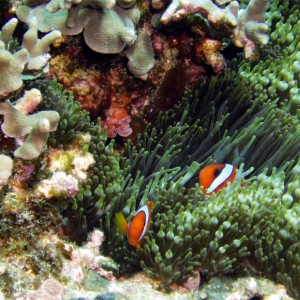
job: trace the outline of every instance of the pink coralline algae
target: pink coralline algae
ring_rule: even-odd
[[[57,78],[64,86],[67,90],[72,91],[76,100],[81,103],[82,107],[86,110],[90,112],[91,115],[95,117],[98,116],[101,106],[103,100],[105,96],[102,83],[103,77],[98,71],[94,70],[88,70],[80,67],[76,67],[76,63],[74,64],[75,57],[72,57],[77,54],[73,47],[71,53],[63,54],[57,56],[50,61],[50,70],[46,77]]]
[[[54,172],[51,178],[50,179],[46,179],[41,181],[37,188],[37,193],[42,195],[46,197],[46,198],[61,197],[71,198],[75,196],[76,196],[77,192],[79,191],[78,180],[72,176],[63,172]]]
[[[107,117],[101,123],[101,127],[107,127],[108,129],[108,136],[112,138],[117,137],[115,136],[119,135],[122,137],[128,137],[132,132],[132,128],[130,127],[130,123],[131,119],[127,111],[126,106],[130,101],[130,97],[122,96],[120,102],[117,101],[112,103],[107,112]]]

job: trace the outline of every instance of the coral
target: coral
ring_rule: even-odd
[[[161,23],[166,24],[173,20],[178,21],[188,15],[196,13],[200,13],[204,15],[210,23],[216,26],[222,25],[229,29],[233,28],[237,25],[237,21],[238,3],[235,1],[231,2],[227,7],[223,9],[214,4],[211,0],[199,1],[201,0],[196,1],[186,0],[185,1],[179,0],[173,0],[161,17]]]
[[[70,56],[66,55],[58,55],[54,58],[50,60],[50,70],[46,77],[52,77],[56,78],[59,82],[63,84],[65,89],[72,92],[76,101],[80,102],[83,108],[89,112],[93,118],[94,117],[98,116],[103,102],[104,102],[108,96],[105,92],[105,87],[103,83],[105,81],[103,74],[95,70],[86,70],[83,68],[78,67],[74,67],[74,62]]]
[[[42,99],[42,96],[39,90],[34,88],[28,91],[25,91],[24,96],[17,100],[17,101],[14,106],[17,110],[21,112],[25,115],[27,115],[35,110],[37,106],[41,103]]]
[[[43,196],[43,197],[50,198],[61,198],[65,197],[66,198],[70,198],[75,197],[78,192],[79,189],[78,184],[78,180],[70,175],[68,175],[64,172],[59,171],[61,172],[54,172],[51,177],[50,179],[46,179],[41,181],[37,186],[36,189],[36,193]]]
[[[69,261],[64,261],[62,272],[65,277],[69,277],[76,282],[81,283],[84,279],[84,273],[83,268],[88,268],[93,270],[103,278],[112,279],[114,278],[112,271],[108,271],[103,268],[103,265],[110,266],[111,269],[116,268],[113,262],[108,259],[100,254],[100,247],[103,243],[104,237],[103,233],[99,230],[95,229],[89,234],[87,243],[80,247],[76,247],[72,245],[65,243],[64,246],[64,250],[71,256]]]
[[[50,1],[47,5],[47,10],[50,12],[55,12],[59,9],[69,9],[71,8],[73,4],[82,6],[86,6],[89,5],[95,8],[99,8],[110,9],[114,7],[116,2],[115,0],[62,0],[64,1],[58,0],[50,0]]]
[[[128,64],[128,68],[132,74],[137,77],[146,80],[148,76],[148,72],[154,67],[155,63],[154,52],[152,47],[152,43],[150,38],[145,30],[139,30],[138,33],[137,38],[132,46],[128,49],[124,51],[129,61]]]
[[[40,154],[46,150],[46,147],[49,131],[51,131],[51,124],[47,118],[41,118],[34,121],[31,126],[31,130],[26,139],[21,146],[14,151],[14,156],[24,159],[29,160],[37,158]],[[58,115],[57,118],[58,121]]]
[[[220,53],[219,51],[222,47],[222,43],[219,41],[206,38],[200,38],[195,44],[195,51],[196,59],[202,61],[203,61],[208,65],[210,65],[215,73],[217,73],[221,71],[221,70],[224,66],[225,62],[223,57]]]
[[[177,22],[185,18],[199,14],[206,20],[204,28],[207,33],[212,35],[220,35],[220,32],[215,33],[215,29],[219,31],[223,30],[223,34],[228,36],[236,46],[244,48],[244,54],[247,59],[254,59],[257,44],[265,45],[268,41],[268,27],[264,22],[266,9],[269,1],[267,0],[262,1],[256,0],[251,0],[246,9],[239,9],[239,3],[236,1],[232,1],[225,7],[220,7],[210,0],[173,0],[162,15],[160,19],[163,25],[173,22]],[[154,6],[158,6],[156,2]]]
[[[283,285],[277,283],[273,283],[272,281],[265,278],[259,277],[253,277],[250,275],[246,275],[236,280],[229,277],[216,277],[211,280],[208,284],[206,282],[200,289],[200,293],[205,295],[207,298],[220,299],[224,298],[229,300],[238,299],[250,299],[253,297],[260,297],[266,300],[270,300],[281,299],[290,300],[295,299],[288,295]]]
[[[95,163],[93,156],[87,150],[91,137],[87,135],[85,136],[80,136],[73,141],[69,150],[51,148],[44,157],[44,159],[47,163],[41,168],[41,171],[51,172],[52,175],[42,180],[37,184],[36,183],[34,191],[39,197],[52,198],[72,198],[76,196],[79,190],[80,183],[84,180],[86,180],[88,175],[88,171],[91,165]]]
[[[161,85],[148,100],[153,102],[148,112],[152,122],[135,141],[130,140],[123,146],[121,139],[109,139],[108,136],[128,136],[132,132],[131,121],[134,117],[129,110],[130,101],[143,93],[134,91],[146,85],[132,77],[132,89],[124,88],[115,64],[108,73],[98,77],[114,79],[107,80],[110,101],[103,109],[105,120],[92,122],[88,113],[56,81],[34,80],[27,84],[28,88],[36,87],[41,93],[31,92],[38,103],[27,106],[29,95],[19,104],[24,112],[20,112],[9,102],[0,103],[4,114],[3,134],[26,138],[24,149],[32,145],[46,128],[42,141],[38,141],[38,155],[49,147],[40,158],[30,161],[14,158],[14,174],[5,176],[5,183],[0,192],[0,284],[5,296],[17,298],[30,288],[34,299],[40,295],[46,298],[46,288],[34,289],[53,275],[61,282],[67,280],[84,285],[86,267],[109,279],[139,270],[155,279],[160,288],[170,290],[174,283],[184,284],[190,290],[198,287],[200,275],[208,280],[214,276],[246,272],[260,273],[284,284],[290,295],[300,298],[299,264],[300,212],[300,164],[299,151],[300,139],[298,95],[299,91],[298,10],[293,0],[282,3],[275,0],[266,16],[266,24],[270,25],[271,45],[263,45],[267,40],[265,18],[266,1],[195,1],[173,0],[166,4],[167,8],[163,16],[168,20],[161,27],[166,33],[155,40],[156,55],[160,55],[158,68],[151,71],[147,79]],[[24,2],[36,8],[22,7],[29,18],[42,11],[42,20],[56,16],[63,16],[56,25],[84,30],[89,19],[98,16],[109,23],[114,19],[118,28],[127,29],[122,22],[127,19],[132,35],[136,34],[135,16],[129,15],[134,10],[125,10],[116,6],[106,10],[102,1],[60,1],[56,0],[40,2],[29,0]],[[113,220],[117,212],[122,211],[127,221],[148,201],[154,202],[151,225],[139,249],[131,248],[127,239],[119,233]],[[236,180],[220,191],[209,196],[203,194],[197,182],[199,169],[209,163],[231,163],[238,167]],[[129,66],[136,75],[146,75],[153,60],[150,44],[146,31],[139,31],[136,42],[121,43],[120,52],[131,44],[132,49],[124,51],[130,61]],[[212,66],[217,73],[227,65],[233,70],[226,70],[217,76],[204,75],[196,85],[181,97],[187,82],[194,82],[194,73],[185,71],[190,67],[203,74],[204,67],[190,64],[191,46],[198,46],[190,36],[195,31],[201,41],[211,41],[207,49],[199,48],[196,57]],[[224,53],[224,59],[218,52],[231,40],[243,47],[246,54],[255,60],[248,62],[243,59],[229,61],[236,53]],[[113,264],[114,275],[103,268],[99,250],[100,246],[105,255],[115,259],[120,269]],[[171,34],[176,18],[181,19],[183,25],[194,26],[188,33]],[[8,25],[1,33],[4,50],[8,52],[7,40],[13,31]],[[249,298],[258,293],[254,281],[246,283],[251,291]],[[145,15],[143,27],[154,36],[159,34],[146,27],[149,15]],[[49,112],[54,113],[54,131],[50,132]],[[114,32],[111,40],[118,45],[121,36]],[[164,7],[164,1],[152,2],[158,10]],[[146,61],[141,60],[141,53],[151,52]],[[57,232],[68,240],[64,242],[57,236]],[[61,285],[56,282],[60,296],[62,292]],[[259,47],[261,60],[254,52]],[[46,14],[46,4],[49,9],[56,12]],[[137,47],[140,37],[144,38],[141,46]],[[3,146],[3,153],[11,151]],[[42,188],[49,188],[41,194]]]
[[[14,53],[9,52],[9,45],[18,22],[17,18],[13,18],[4,25],[0,34],[0,53],[1,75],[3,79],[0,84],[0,98],[6,97],[9,93],[17,90],[21,87],[23,83],[21,75],[25,69],[30,70],[38,70],[43,68],[47,63],[50,57],[48,53],[49,49],[49,45],[61,37],[60,31],[52,31],[40,40],[38,39],[37,34],[36,19],[31,20],[30,26],[27,32],[25,33],[23,38],[22,49]]]
[[[121,97],[118,98],[120,99],[116,99],[112,98],[112,103],[107,112],[107,118],[101,123],[101,127],[103,128],[107,127],[107,133],[109,137],[116,137],[118,133],[118,135],[125,137],[129,136],[132,132],[132,130],[129,123],[130,123],[130,117],[127,110],[126,105],[130,102],[130,98],[125,96]]]
[[[22,2],[24,5],[33,6],[33,7],[39,5],[39,4],[43,4],[49,2],[49,0],[23,0],[23,2]]]
[[[61,283],[55,279],[50,278],[46,280],[45,280],[38,290],[34,291],[28,291],[26,295],[27,300],[28,299],[33,299],[31,300],[37,299],[54,300],[58,300],[62,299],[63,289],[63,287]]]
[[[84,19],[84,14],[80,19],[79,17],[77,22],[70,28],[65,25],[67,21],[68,17],[68,10],[59,10],[54,13],[50,13],[46,8],[45,4],[33,8],[23,5],[19,6],[16,12],[18,19],[25,23],[29,25],[32,19],[35,18],[37,19],[37,29],[42,32],[48,32],[52,30],[59,30],[63,34],[75,35],[80,33],[83,29],[82,19]],[[36,4],[41,4],[40,2]]]
[[[1,127],[2,131],[9,137],[19,138],[27,136],[25,141],[19,148],[14,151],[14,155],[23,159],[28,160],[36,158],[45,150],[49,133],[56,130],[59,119],[59,114],[54,111],[49,111],[39,112],[32,115],[26,116],[15,108],[9,102],[0,103],[0,114],[4,115],[4,121]]]
[[[21,75],[24,70],[26,64],[29,60],[29,54],[26,49],[22,49],[17,52],[13,54],[6,50],[10,38],[17,24],[17,20],[12,18],[2,29],[0,39],[1,37],[0,46],[0,64],[1,66],[0,71],[2,79],[0,85],[0,98],[7,96],[11,92],[17,90],[22,86],[23,82],[21,78]]]
[[[122,7],[124,8],[128,8],[134,6],[134,4],[135,4],[137,0],[117,0],[117,4]]]
[[[6,155],[0,154],[1,174],[0,172],[0,186],[7,184],[8,180],[12,173],[13,165],[13,161],[10,157]]]
[[[12,37],[18,22],[19,21],[15,18],[13,18],[5,24],[0,32],[0,48],[3,49],[7,49],[9,44],[9,42]]]
[[[76,9],[76,13],[68,16],[67,10],[58,10],[57,12],[51,13],[47,10],[47,6],[42,5],[32,9],[26,6],[20,6],[17,11],[17,17],[29,25],[33,17],[37,18],[38,30],[45,32],[55,29],[59,30],[64,34],[72,35],[77,34],[83,31],[85,41],[90,48],[97,52],[104,53],[119,53],[125,48],[123,47],[132,45],[136,38],[135,25],[139,19],[139,11],[135,9],[126,10],[116,6],[112,9],[105,9],[101,10],[86,8],[84,4],[80,4]]]
[[[17,11],[17,17],[29,25],[36,17],[38,25],[38,30],[45,32],[55,29],[59,30],[64,34],[72,35],[79,34],[82,30],[86,44],[93,50],[98,53],[111,54],[122,52],[125,47],[132,47],[126,50],[126,54],[129,58],[129,70],[136,76],[145,77],[147,72],[153,67],[155,63],[151,40],[143,30],[140,31],[138,41],[134,43],[137,37],[135,26],[138,22],[140,18],[140,13],[138,9],[123,9],[122,6],[127,8],[133,6],[135,1],[123,1],[121,7],[112,3],[105,1],[75,1],[78,6],[72,7],[73,2],[65,1],[63,2],[54,0],[45,5],[41,5],[31,9],[29,6],[20,6]],[[145,55],[145,60],[141,59]]]
[[[66,172],[70,172],[77,180],[81,181],[87,179],[87,172],[91,165],[95,162],[93,156],[86,150],[90,142],[91,137],[88,135],[83,136],[79,136],[72,144],[72,148],[68,150],[58,149],[50,149],[48,152],[48,160],[47,167],[50,171],[55,172],[60,172],[58,171]]]
[[[89,16],[85,23],[84,37],[85,41],[90,48],[97,52],[104,53],[118,53],[122,51],[125,46],[131,46],[134,42],[136,38],[135,25],[139,19],[139,11],[134,9],[126,10],[116,7],[112,10],[104,10],[101,12],[94,10],[90,11]]]
[[[26,48],[30,56],[30,59],[26,67],[29,70],[39,70],[43,68],[47,63],[51,56],[47,53],[50,49],[49,46],[62,37],[60,31],[56,30],[51,31],[50,33],[46,35],[40,40],[37,36],[37,18],[32,18],[29,24],[29,30],[25,34],[23,39],[22,48]]]
[[[249,59],[253,58],[255,54],[255,43],[263,45],[267,44],[269,40],[269,37],[267,33],[268,29],[268,25],[264,23],[267,6],[269,2],[268,0],[259,1],[257,0],[251,0],[245,10],[241,9],[238,13],[238,24],[234,29],[232,35],[232,41],[236,46],[244,48],[244,53],[246,58]]]

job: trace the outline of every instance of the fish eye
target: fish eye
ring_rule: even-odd
[[[215,168],[213,172],[214,176],[215,177],[219,176],[219,175],[221,172],[221,170],[216,168],[216,170]]]

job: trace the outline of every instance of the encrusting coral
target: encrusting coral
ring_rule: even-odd
[[[29,291],[26,296],[27,299],[32,300],[37,299],[41,299],[50,300],[50,299],[54,300],[58,300],[62,299],[63,291],[63,287],[60,282],[54,279],[50,278],[43,282],[43,283],[39,289],[35,291]]]

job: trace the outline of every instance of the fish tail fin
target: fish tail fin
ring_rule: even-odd
[[[150,201],[147,203],[147,205],[150,211],[151,209],[152,211],[153,205],[154,207],[154,202]]]
[[[127,234],[128,224],[122,212],[121,211],[117,213],[116,212],[115,218],[115,222],[118,229],[121,233],[125,235]]]

